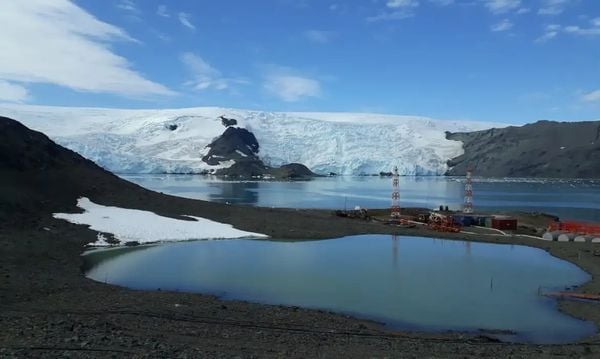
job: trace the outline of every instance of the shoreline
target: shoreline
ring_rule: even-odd
[[[523,334],[509,330],[501,330],[494,328],[481,328],[469,330],[453,329],[417,329],[421,327],[415,324],[399,325],[388,323],[380,319],[349,312],[306,307],[299,305],[288,305],[273,303],[224,298],[218,294],[184,290],[183,293],[195,294],[213,297],[220,301],[227,302],[234,302],[238,301],[267,306],[277,306],[286,308],[299,307],[309,310],[321,310],[336,315],[346,316],[359,321],[367,321],[379,326],[382,330],[392,333],[406,333],[416,335],[435,335],[444,334],[463,335],[471,337],[482,336],[487,336],[500,342],[506,344],[541,345],[532,342],[523,341]],[[574,292],[578,292],[580,288],[593,281],[598,279],[575,262],[554,255],[550,250],[529,244],[517,244],[509,240],[518,237],[526,236],[532,239],[542,241],[541,237],[536,237],[524,235],[506,235],[502,237],[510,237],[506,243],[500,243],[487,239],[480,240],[476,239],[469,240],[462,238],[442,238],[431,233],[427,233],[419,237],[465,242],[491,244],[506,246],[514,245],[542,250],[557,259],[572,264],[588,275],[590,279],[582,283],[565,286],[563,290],[571,290],[575,288]],[[107,247],[94,247],[80,254],[84,260],[84,266],[82,266],[82,275],[99,283],[103,282],[85,276],[87,271],[92,269],[96,263],[100,263],[104,260],[93,261],[85,260],[86,256],[99,252],[122,251],[127,252],[159,245],[167,245],[198,241],[205,241],[205,239],[182,240],[159,242],[153,242],[136,245],[118,245]],[[596,328],[595,332],[591,335],[572,342],[541,344],[542,345],[570,345],[586,341],[600,333],[598,323],[585,318],[581,319],[564,310],[559,304],[570,300],[559,298],[554,298],[555,309],[573,318],[592,322]],[[304,239],[294,239],[290,240],[273,238],[226,238],[224,239],[207,239],[212,241],[227,240],[231,241],[238,240],[272,241],[279,242],[302,242],[335,240],[340,238]],[[126,289],[132,288],[117,284],[110,284]],[[414,235],[398,234],[399,237],[412,237]],[[140,290],[153,292],[157,289],[141,289]],[[166,290],[176,293],[180,291]],[[504,337],[504,340],[497,337]],[[600,244],[597,249],[600,250]]]
[[[359,356],[390,355],[390,347],[422,355],[448,356],[447,348],[471,351],[474,358],[483,355],[502,356],[517,352],[529,357],[542,353],[565,354],[574,348],[583,354],[600,355],[599,333],[571,344],[543,345],[498,342],[487,333],[396,331],[375,322],[329,311],[225,300],[209,295],[160,291],[140,291],[94,281],[84,276],[81,254],[86,250],[84,244],[95,241],[96,231],[43,215],[34,225],[20,228],[0,227],[0,243],[10,244],[0,249],[0,255],[16,254],[13,265],[0,265],[0,276],[9,275],[9,288],[0,288],[0,324],[9,329],[0,335],[0,349],[19,354],[36,352],[35,346],[54,347],[47,342],[57,341],[64,350],[64,340],[71,338],[69,327],[86,327],[85,335],[76,335],[78,344],[83,338],[91,347],[100,337],[113,344],[121,341],[112,334],[85,326],[86,321],[105,322],[128,328],[127,338],[145,343],[146,332],[143,323],[150,322],[178,333],[177,340],[165,338],[161,330],[152,334],[159,344],[156,348],[138,347],[132,343],[117,345],[120,349],[160,356],[175,349],[194,355],[214,356],[218,353],[252,353],[267,357],[272,346],[277,347],[275,356],[317,356],[322,354]],[[334,216],[331,211],[279,209],[226,205],[156,194],[145,190],[133,200],[115,196],[104,197],[99,203],[149,210],[165,216],[196,215],[232,224],[239,229],[268,234],[281,240],[325,240],[348,235],[369,234],[391,234],[487,243],[524,245],[545,250],[555,257],[572,263],[591,275],[590,281],[576,288],[577,292],[600,291],[600,260],[593,255],[594,243],[551,242],[523,237],[457,233],[441,233],[419,228],[406,229]],[[575,318],[592,321],[597,327],[600,323],[600,308],[594,303],[557,300],[557,309]],[[208,343],[198,339],[201,345],[192,350],[180,343],[186,330],[198,331],[219,334]],[[68,326],[48,334],[42,325],[53,317],[59,317],[57,326]],[[255,342],[248,348],[246,336],[258,331],[272,334]],[[36,329],[23,337],[23,316],[26,323],[33,321]],[[319,346],[315,353],[314,340],[324,340],[329,349]],[[41,352],[55,355],[57,349],[45,349]],[[31,243],[38,243],[42,248],[31,247]],[[31,251],[38,253],[31,260]]]

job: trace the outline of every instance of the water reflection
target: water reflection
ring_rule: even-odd
[[[376,176],[319,178],[305,182],[247,181],[224,181],[212,177],[188,175],[132,175],[123,177],[147,188],[180,196],[214,201],[270,207],[309,208],[320,208],[335,209],[360,207],[365,208],[386,208],[390,203],[391,182],[389,178]],[[564,180],[549,181],[531,180],[493,180],[476,178],[473,184],[475,209],[517,210],[550,213],[565,219],[600,221],[600,181]],[[400,177],[400,201],[402,206],[436,208],[443,205],[453,209],[459,209],[463,202],[464,183],[462,178],[442,177]]]
[[[209,183],[209,186],[215,191],[210,193],[208,200],[216,202],[226,202],[234,204],[255,205],[259,203],[259,192],[260,182],[222,182],[218,183]]]

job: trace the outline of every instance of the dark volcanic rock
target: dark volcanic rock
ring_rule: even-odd
[[[232,119],[227,118],[223,116],[218,117],[220,118],[222,123],[225,127],[236,126],[237,124],[237,120],[232,118]]]
[[[253,161],[243,161],[237,162],[228,168],[218,170],[216,175],[221,175],[235,177],[261,177],[265,175],[270,169],[270,167],[264,165],[262,161],[257,159]]]
[[[294,179],[305,178],[316,177],[317,175],[304,165],[297,163],[293,163],[289,164],[283,165],[279,168],[275,168],[270,171],[270,174],[274,177],[279,178]]]
[[[275,168],[266,165],[259,159],[252,161],[245,161],[237,162],[228,168],[221,169],[216,172],[217,175],[246,178],[253,177],[271,177],[277,179],[306,179],[319,176],[305,166],[301,164],[294,163]]]
[[[295,179],[312,177],[317,176],[304,165],[295,163],[284,165],[279,168],[273,168],[264,164],[258,156],[260,146],[254,134],[246,129],[234,127],[227,127],[224,133],[207,146],[210,149],[207,155],[202,158],[203,161],[212,166],[219,165],[220,163],[233,160],[235,163],[228,168],[223,168],[216,171],[215,175],[234,177],[245,177],[243,178],[269,176],[280,179]],[[234,120],[221,117],[224,125],[229,121],[236,121]]]
[[[450,168],[446,175],[465,175],[467,163],[473,167],[475,175],[490,177],[529,177],[552,178],[600,178],[600,121],[566,123],[562,122],[540,121],[533,124],[528,124],[521,127],[511,127],[464,133],[447,133],[447,139],[461,141],[464,145],[465,153],[447,162]]]
[[[27,221],[32,220],[42,212],[49,213],[68,209],[73,210],[77,197],[84,196],[91,197],[103,191],[110,192],[112,187],[117,184],[128,189],[136,186],[121,179],[74,152],[58,145],[43,134],[29,129],[18,122],[5,117],[0,117],[0,223],[4,221],[17,221],[17,214]]]
[[[207,146],[210,150],[207,155],[201,159],[210,165],[217,165],[221,162],[231,160],[238,162],[243,161],[254,161],[258,159],[257,154],[259,150],[259,145],[254,134],[245,129],[232,127],[228,127],[224,133]]]

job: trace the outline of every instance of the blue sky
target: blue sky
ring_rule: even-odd
[[[464,119],[520,123],[543,119],[572,120],[600,119],[600,0],[260,0],[182,1],[150,0],[5,0],[0,3],[0,21],[5,25],[0,37],[6,55],[0,56],[0,101],[47,105],[134,108],[161,108],[217,106],[278,111],[324,111],[373,112],[427,116],[444,119]]]

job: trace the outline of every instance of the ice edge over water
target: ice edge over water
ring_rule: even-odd
[[[4,115],[11,117],[38,131],[42,131],[60,144],[79,153],[111,171],[119,173],[199,173],[229,166],[233,163],[223,163],[219,166],[210,166],[200,160],[206,151],[205,146],[224,132],[225,128],[218,117],[222,115],[237,119],[239,127],[245,128],[254,133],[260,145],[259,157],[267,164],[274,166],[295,162],[304,164],[317,173],[326,174],[332,172],[345,175],[376,174],[389,171],[397,165],[402,175],[443,175],[447,169],[447,160],[463,154],[462,142],[446,140],[445,131],[472,131],[507,125],[469,121],[436,120],[424,117],[350,113],[292,113],[253,111],[213,107],[155,110],[132,110],[14,105],[1,105],[0,109]]]

